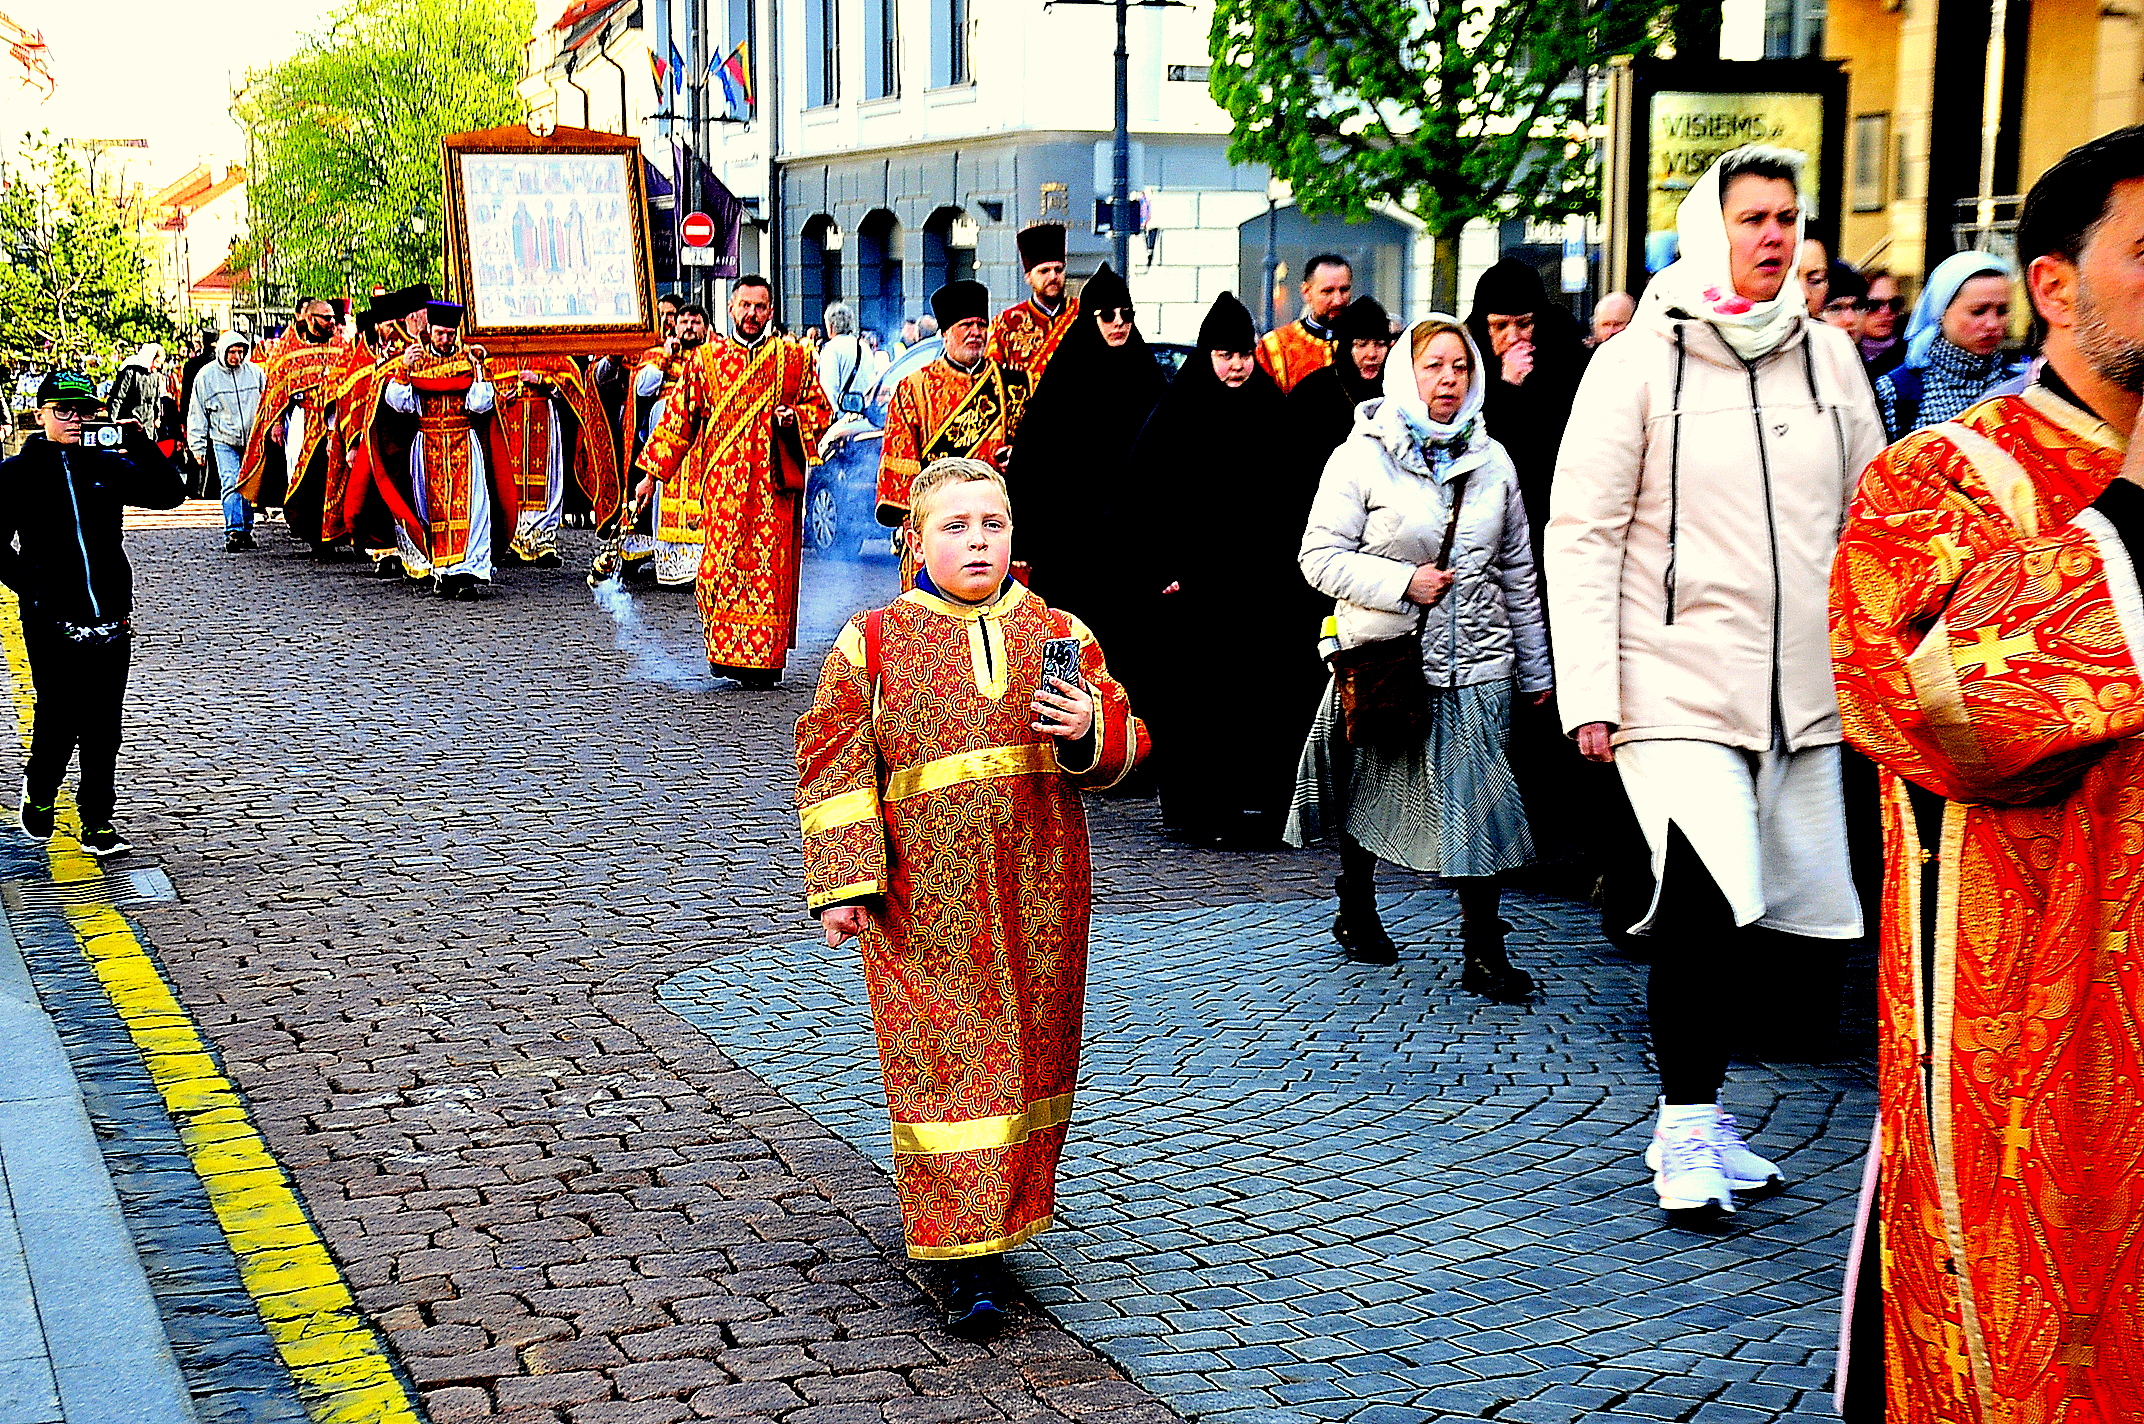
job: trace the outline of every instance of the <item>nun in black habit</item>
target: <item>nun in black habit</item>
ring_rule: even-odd
[[[1133,452],[1132,479],[1157,516],[1149,535],[1124,540],[1140,552],[1145,594],[1158,604],[1154,742],[1165,829],[1177,839],[1235,848],[1278,847],[1286,818],[1301,743],[1316,714],[1326,675],[1316,653],[1321,621],[1332,609],[1304,580],[1296,560],[1320,473],[1296,458],[1288,401],[1254,358],[1256,334],[1249,312],[1225,292],[1208,312],[1195,351],[1158,406]]]
[[[1382,371],[1394,343],[1389,316],[1379,303],[1367,296],[1354,299],[1335,322],[1336,346],[1334,363],[1303,378],[1287,396],[1291,420],[1296,425],[1301,456],[1313,466],[1311,473],[1313,487],[1325,461],[1353,429],[1355,407],[1383,395]]]
[[[1132,446],[1167,386],[1166,377],[1134,324],[1130,293],[1123,279],[1105,263],[1081,291],[1081,313],[1048,365],[1026,408],[1006,476],[1014,518],[1014,559],[1027,564],[1027,585],[1049,604],[1078,616],[1110,651],[1112,671],[1135,696],[1141,693],[1144,634],[1120,565],[1122,498]]]

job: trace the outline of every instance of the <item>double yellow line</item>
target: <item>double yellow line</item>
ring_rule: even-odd
[[[107,905],[75,905],[65,911],[77,942],[141,1054],[238,1263],[240,1274],[314,1424],[420,1424],[424,1417],[393,1370],[384,1342],[362,1315],[350,1288],[307,1214],[293,1184],[253,1122],[238,1090],[218,1067],[211,1049],[125,917]],[[34,701],[17,599],[0,590],[0,649],[5,652],[23,745],[28,746]],[[47,845],[52,878],[61,884],[98,880],[103,869],[64,826]]]

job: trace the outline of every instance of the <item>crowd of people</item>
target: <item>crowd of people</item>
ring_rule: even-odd
[[[1645,941],[1659,1105],[1641,1156],[1673,1221],[1711,1220],[1784,1183],[1789,1169],[1755,1151],[1722,1101],[1731,1056],[1798,1003],[1836,1020],[1839,947],[1880,927],[1880,1123],[1852,1261],[1840,1403],[1851,1418],[2056,1415],[2083,1399],[2099,1418],[2137,1415],[2144,1360],[2120,1304],[2137,1285],[2132,1203],[2144,1049],[2133,1004],[2144,630],[2134,559],[2144,547],[2144,461],[2130,447],[2144,381],[2144,128],[2088,143],[2043,175],[2024,205],[2016,258],[1961,252],[1929,272],[1909,313],[1894,275],[1841,268],[1805,236],[1801,154],[1753,145],[1721,157],[1680,205],[1678,256],[1636,297],[1604,300],[1588,341],[1518,263],[1485,273],[1468,320],[1435,313],[1396,332],[1337,257],[1310,263],[1302,318],[1261,338],[1234,297],[1215,302],[1184,374],[1162,387],[1143,368],[1128,295],[1105,268],[1081,299],[1036,292],[1007,332],[1056,340],[1050,359],[991,341],[979,292],[940,293],[945,355],[895,396],[911,431],[888,435],[880,508],[912,544],[901,599],[849,623],[797,733],[808,894],[832,944],[862,937],[911,1254],[949,1262],[952,1324],[978,1334],[1002,1317],[1002,1252],[1051,1225],[1055,1167],[1072,1101],[1089,886],[1076,790],[1131,779],[1149,746],[1167,825],[1218,845],[1331,837],[1342,857],[1334,938],[1357,960],[1393,960],[1371,885],[1378,861],[1442,876],[1458,895],[1464,986],[1499,1001],[1541,991],[1505,952],[1499,881],[1551,840],[1635,822],[1651,875],[1621,929]],[[1875,810],[1885,851],[1871,925],[1854,875],[1859,818]],[[2009,302],[2029,294],[2037,355],[2013,354]]]
[[[1077,1074],[1090,887],[1080,791],[1155,791],[1170,835],[1220,849],[1330,842],[1339,858],[1333,938],[1350,960],[1396,962],[1374,891],[1379,862],[1443,879],[1457,896],[1463,989],[1508,1004],[1545,991],[1508,953],[1500,898],[1511,871],[1572,850],[1606,868],[1622,840],[1638,848],[1637,893],[1602,897],[1610,933],[1644,943],[1659,1104],[1641,1156],[1661,1206],[1679,1223],[1718,1219],[1789,1175],[1745,1140],[1722,1098],[1733,1053],[1786,1017],[1820,1038],[1837,1022],[1840,948],[1881,925],[1881,1129],[1849,1283],[1847,1408],[1861,1418],[1887,1388],[1913,1418],[1969,1417],[1968,1398],[2136,1412],[2144,1352],[2121,1311],[2142,1269],[2128,1250],[2144,1049],[2132,1005],[2144,708],[2143,459],[2130,452],[2144,370],[2144,128],[2080,147],[2034,185],[2011,258],[1964,251],[1930,270],[1910,308],[1895,274],[1844,267],[1806,233],[1802,154],[1755,144],[1720,157],[1679,206],[1677,256],[1636,295],[1610,293],[1585,333],[1520,261],[1483,272],[1470,311],[1395,323],[1334,254],[1306,264],[1300,317],[1262,335],[1234,295],[1219,296],[1173,381],[1147,348],[1126,279],[1105,265],[1073,294],[1060,225],[1018,234],[1028,294],[1002,310],[971,280],[931,295],[934,352],[887,395],[876,504],[901,559],[901,597],[848,622],[796,732],[806,890],[831,945],[861,937],[911,1255],[951,1263],[952,1323],[979,1335],[1003,1318],[1002,1253],[1047,1228]],[[661,344],[644,351],[493,359],[460,341],[461,309],[420,287],[377,296],[346,338],[333,302],[303,301],[273,352],[226,332],[174,383],[149,347],[101,392],[80,376],[47,376],[37,395],[43,435],[8,467],[12,548],[0,576],[23,595],[40,707],[21,820],[46,836],[66,753],[82,742],[85,820],[108,822],[129,609],[117,505],[176,503],[180,477],[150,436],[172,422],[224,501],[227,551],[246,553],[263,507],[323,557],[355,548],[385,577],[479,598],[501,562],[560,568],[559,528],[585,515],[602,543],[591,575],[694,587],[711,671],[748,690],[777,686],[798,636],[802,496],[830,426],[882,378],[887,357],[838,303],[816,339],[779,332],[768,281],[735,280],[721,332],[699,305],[664,298]],[[102,407],[123,422],[123,448],[81,459],[80,420]],[[1862,818],[1881,822],[1881,889],[1855,884]],[[2010,303],[2026,292],[2036,354],[2014,351]]]

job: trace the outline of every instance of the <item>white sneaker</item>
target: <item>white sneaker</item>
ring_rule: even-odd
[[[1777,1165],[1751,1151],[1736,1129],[1736,1119],[1730,1115],[1719,1113],[1713,1135],[1720,1149],[1723,1169],[1732,1189],[1741,1192],[1757,1192],[1777,1189],[1783,1186],[1783,1174]]]
[[[1725,1215],[1734,1212],[1733,1192],[1724,1164],[1721,1148],[1709,1123],[1699,1123],[1670,1130],[1657,1125],[1644,1159],[1653,1172],[1653,1185],[1662,1209],[1671,1212],[1717,1211]]]

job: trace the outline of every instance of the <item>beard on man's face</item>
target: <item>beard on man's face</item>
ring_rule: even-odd
[[[2076,312],[2074,339],[2079,351],[2099,378],[2125,391],[2144,392],[2144,340],[2122,334],[2109,323],[2105,307],[2096,301],[2089,283],[2080,283]]]

